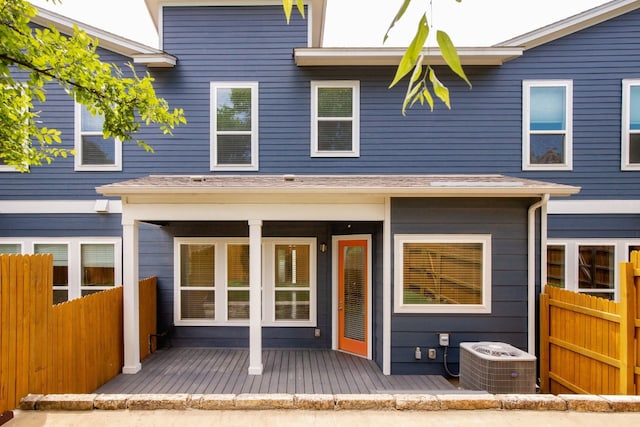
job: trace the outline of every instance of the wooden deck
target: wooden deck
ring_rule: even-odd
[[[121,374],[98,389],[96,393],[114,393],[137,394],[155,393],[226,394],[255,393],[373,394],[378,393],[430,393],[455,392],[456,388],[443,377],[435,375],[399,375],[385,376],[374,362],[336,351],[307,349],[291,350],[273,349],[263,350],[264,373],[259,376],[248,376],[249,351],[245,349],[191,348],[171,348],[157,351],[146,359],[140,372],[132,375]]]

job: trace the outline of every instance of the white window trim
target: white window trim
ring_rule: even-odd
[[[229,289],[226,285],[227,281],[227,246],[233,244],[249,244],[249,238],[223,238],[192,237],[188,238],[174,238],[174,325],[179,326],[249,326],[249,319],[236,319],[228,320],[227,305],[227,293]],[[315,327],[317,323],[317,265],[316,238],[262,238],[262,262],[263,266],[262,279],[262,326],[287,327]],[[303,321],[275,321],[274,298],[275,291],[274,276],[274,256],[275,246],[282,243],[293,244],[308,244],[310,248],[310,301],[309,320]],[[215,287],[205,289],[215,291],[215,311],[216,315],[214,319],[181,319],[180,270],[180,248],[181,244],[209,244],[215,246]]]
[[[632,171],[636,171],[640,170],[640,163],[630,163],[629,155],[630,141],[630,116],[631,110],[630,106],[631,94],[631,87],[636,86],[640,86],[640,79],[622,79],[622,102],[621,133],[621,170]],[[640,133],[640,130],[635,132]]]
[[[68,248],[68,300],[80,298],[82,290],[103,290],[112,288],[122,286],[122,243],[121,238],[111,237],[63,237],[59,238],[45,237],[30,237],[26,238],[0,238],[0,243],[17,243],[21,244],[22,250],[22,254],[34,254],[34,244],[66,244]],[[81,284],[81,244],[114,244],[114,277],[115,285],[106,287],[83,287]],[[54,287],[54,289],[67,289],[67,287]]]
[[[523,103],[522,108],[522,169],[525,171],[546,171],[550,170],[557,171],[564,170],[569,171],[573,169],[573,84],[572,80],[524,80],[522,83],[523,87],[522,94]],[[530,89],[533,87],[564,87],[566,91],[566,100],[565,111],[566,115],[565,144],[565,162],[562,164],[532,164],[530,161]],[[553,131],[549,133],[557,133],[560,131]]]
[[[210,82],[210,171],[255,171],[259,170],[259,82]],[[217,155],[217,122],[216,118],[217,106],[217,89],[226,88],[232,89],[237,88],[251,88],[251,164],[222,165],[218,164]]]
[[[629,250],[630,246],[640,246],[640,239],[608,239],[604,238],[584,239],[573,239],[547,238],[547,246],[565,246],[565,290],[587,294],[596,293],[613,293],[615,301],[619,301],[620,293],[620,279],[619,262],[629,262]],[[578,289],[578,248],[581,246],[614,246],[614,287],[612,291],[596,289]],[[547,281],[547,271],[546,267],[542,269],[542,283],[546,285]]]
[[[88,165],[82,164],[82,135],[98,135],[102,136],[102,132],[87,132],[83,133],[81,129],[82,104],[75,102],[74,115],[74,146],[76,153],[74,157],[74,171],[122,171],[122,144],[120,140],[114,137],[114,164],[110,165]]]
[[[435,235],[425,234],[395,234],[394,239],[394,312],[399,313],[455,313],[486,314],[491,313],[492,298],[491,294],[492,286],[491,280],[492,272],[491,258],[492,254],[491,243],[491,235],[485,234],[473,234],[469,235],[459,234]],[[481,243],[483,248],[482,263],[483,292],[481,304],[435,304],[431,305],[411,304],[403,304],[403,260],[404,256],[403,247],[404,243]]]
[[[311,155],[311,157],[360,157],[360,82],[356,80],[340,80],[332,81],[311,81]],[[318,88],[351,88],[353,92],[352,118],[348,119],[352,122],[352,149],[343,151],[320,151],[318,148],[318,139],[317,124],[319,120],[317,104],[318,98]],[[331,118],[331,120],[340,120],[345,118]]]

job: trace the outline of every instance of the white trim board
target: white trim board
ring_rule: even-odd
[[[577,214],[640,214],[640,200],[550,200],[548,203],[548,215]]]
[[[0,214],[88,214],[103,213],[118,214],[122,213],[122,204],[121,200],[97,199],[93,200],[4,200],[0,201]]]

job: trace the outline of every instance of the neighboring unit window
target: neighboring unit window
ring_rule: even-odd
[[[622,107],[622,170],[640,170],[640,80],[623,80]]]
[[[572,170],[572,81],[523,81],[523,170]]]
[[[180,320],[205,319],[213,320],[215,316],[215,253],[216,247],[212,244],[180,244],[180,274],[179,278],[180,302]]]
[[[53,305],[78,298],[103,290],[111,289],[122,284],[122,257],[121,240],[117,238],[95,237],[64,237],[62,238],[38,238],[21,238],[22,244],[17,244],[7,239],[0,239],[0,253],[7,252],[27,254],[53,254]]]
[[[466,312],[485,313],[490,312],[490,252],[491,238],[487,235],[472,235],[468,236],[446,235],[431,236],[427,235],[397,235],[395,248],[396,312]]]
[[[547,285],[561,288],[565,288],[565,267],[566,263],[565,254],[565,245],[547,245]]]
[[[75,170],[80,171],[118,171],[122,169],[122,164],[121,143],[116,139],[112,137],[105,139],[103,136],[103,130],[104,117],[100,115],[92,115],[85,105],[76,103],[76,135],[75,148],[76,152],[75,161]]]
[[[549,239],[547,243],[547,264],[545,285],[560,287],[574,292],[578,292],[613,300],[617,300],[619,289],[619,272],[616,266],[621,262],[628,262],[631,251],[640,246],[640,241],[601,239],[579,240],[571,240]]]
[[[21,248],[21,244],[17,243],[0,243],[0,254],[21,254],[22,250]]]
[[[53,254],[53,304],[61,303],[69,300],[69,269],[68,244],[36,244],[34,246],[34,254]]]
[[[311,292],[310,269],[310,245],[292,245],[276,244],[275,249],[275,295],[274,299],[275,303],[274,313],[276,321],[286,320],[291,321],[310,321],[310,300]]]
[[[249,244],[231,244],[227,246],[227,287],[228,291],[227,304],[227,317],[229,320],[238,319],[249,319]]]
[[[311,116],[312,120],[311,127],[311,157],[359,157],[359,107],[360,103],[359,96],[359,81],[317,81],[311,83]]]
[[[81,244],[81,296],[85,296],[102,290],[109,289],[115,286],[115,272],[114,245],[110,244]]]
[[[258,170],[258,83],[221,83],[211,82],[211,170],[229,171],[240,170]]]

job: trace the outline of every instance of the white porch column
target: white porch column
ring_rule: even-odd
[[[262,338],[261,321],[262,317],[261,313],[262,299],[261,295],[262,265],[262,256],[261,252],[262,236],[262,220],[249,220],[249,255],[250,263],[249,280],[250,278],[249,311],[250,320],[249,329],[249,362],[248,375],[261,375],[263,371],[262,356]]]
[[[123,307],[124,365],[122,370],[123,374],[135,374],[141,370],[139,341],[139,282],[138,259],[138,221],[123,221]]]

